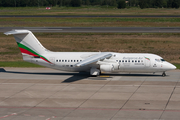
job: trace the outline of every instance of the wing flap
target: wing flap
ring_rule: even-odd
[[[75,65],[76,66],[78,67],[83,66],[96,62],[100,60],[102,60],[106,58],[110,58],[112,55],[112,53],[108,52],[103,52],[105,53],[100,53],[92,56],[80,62]]]

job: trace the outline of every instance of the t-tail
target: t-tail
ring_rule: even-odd
[[[42,46],[42,45],[33,34],[31,31],[25,30],[11,30],[13,31],[9,31],[3,34],[10,35],[14,35],[14,37],[16,41],[23,56],[23,60],[30,62],[31,62],[35,63],[37,60],[33,58],[35,58],[41,59],[42,62],[42,60],[47,63],[48,63],[52,64],[51,63],[44,55],[49,52],[47,49]],[[38,61],[37,65],[39,63]]]

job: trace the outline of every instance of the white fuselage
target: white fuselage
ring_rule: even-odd
[[[163,60],[160,56],[153,54],[130,53],[118,53],[110,52],[114,54],[113,55],[111,58],[100,61],[99,62],[107,63],[116,62],[119,66],[110,72],[142,72],[146,73],[151,72],[166,72],[164,71],[175,69],[175,66],[170,63]],[[26,57],[24,56],[24,60],[29,62],[30,62],[44,66],[59,70],[70,71],[89,71],[92,67],[100,69],[100,65],[98,62],[90,64],[85,66],[80,67],[74,66],[79,62],[80,62],[89,57],[95,55],[99,53],[100,52],[50,52],[43,55],[44,56],[50,61],[54,64],[47,63],[46,61],[38,58],[32,58],[31,60],[27,59],[28,60],[25,59]],[[107,71],[102,71],[105,72]]]

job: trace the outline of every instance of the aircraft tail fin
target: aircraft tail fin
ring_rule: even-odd
[[[11,30],[13,31],[9,31],[3,34],[10,35],[14,35],[14,37],[17,43],[22,54],[23,55],[28,55],[36,57],[41,57],[41,55],[45,53],[48,50],[42,46],[42,45],[38,40],[33,34],[31,31],[27,30]]]

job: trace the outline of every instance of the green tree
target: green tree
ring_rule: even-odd
[[[167,2],[167,6],[168,8],[172,8],[172,4],[173,0],[168,0]]]
[[[128,2],[129,6],[138,6],[139,4],[139,0],[129,0],[129,4]]]
[[[85,5],[90,5],[90,1],[89,0],[85,0]]]
[[[112,6],[117,6],[117,4],[116,0],[110,0],[109,5]]]
[[[173,0],[172,4],[172,8],[176,8],[176,9],[180,7],[180,1],[178,0]]]
[[[122,9],[127,7],[126,6],[125,0],[119,0],[118,3],[118,9]]]
[[[156,7],[161,8],[163,7],[163,1],[165,0],[154,0],[154,7],[158,8]]]
[[[179,8],[180,6],[180,1],[178,0],[168,0],[167,3],[167,7],[170,8]]]
[[[16,5],[16,1],[12,0],[2,0],[2,6],[5,7],[15,7]]]
[[[27,1],[23,0],[16,0],[16,7],[23,7],[27,6]]]
[[[2,0],[0,0],[0,7],[3,6]]]
[[[81,6],[81,0],[71,0],[71,6],[73,7],[77,7]]]
[[[28,6],[38,6],[38,4],[37,0],[28,0]]]
[[[108,0],[102,0],[101,6],[102,5],[108,5]]]
[[[139,0],[139,5],[141,9],[147,8],[148,4],[147,6],[147,0]]]
[[[90,0],[91,5],[101,5],[101,0]]]
[[[71,0],[63,0],[63,6],[68,6],[66,7],[70,6],[71,2]]]

